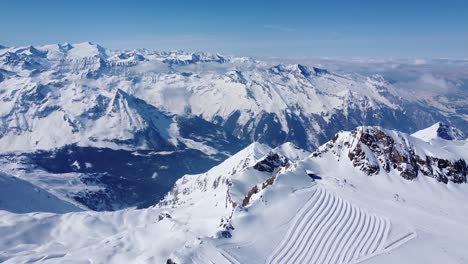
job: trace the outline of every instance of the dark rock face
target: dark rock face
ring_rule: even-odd
[[[444,123],[439,122],[438,125],[437,132],[437,136],[443,139],[450,140],[461,140],[465,139],[465,135],[459,130],[448,125]]]
[[[260,191],[259,190],[259,189],[257,185],[253,186],[255,187],[252,187],[244,198],[242,203],[242,207],[243,205],[244,207],[248,205],[252,196]]]
[[[161,221],[165,219],[172,219],[172,217],[169,213],[165,212],[161,212],[163,213],[160,213],[158,217],[158,221]]]
[[[224,238],[231,238],[232,236],[232,234],[228,231],[225,230],[221,231],[221,236]]]
[[[253,168],[260,171],[265,171],[271,173],[277,168],[286,165],[288,161],[285,157],[281,157],[276,153],[270,153],[269,155],[262,160],[255,164]]]
[[[169,258],[168,260],[167,258],[166,264],[177,264],[177,263],[173,261],[173,260]]]
[[[355,166],[360,168],[369,175],[380,173],[381,166],[387,173],[392,169],[397,170],[403,178],[410,180],[416,178],[418,173],[414,152],[411,146],[405,146],[407,151],[403,152],[398,150],[392,137],[385,134],[382,130],[376,129],[366,131],[364,129],[359,134],[357,129],[351,132],[353,137],[356,137],[360,144],[356,144],[355,148],[350,150],[348,157]],[[369,158],[366,157],[366,152],[362,149],[366,147],[376,155],[378,162],[370,162]]]
[[[390,135],[381,129],[376,127],[361,127],[351,131],[351,136],[340,145],[337,149],[348,148],[347,157],[352,163],[356,167],[370,176],[377,174],[382,170],[389,172],[393,170],[397,171],[402,177],[408,180],[415,179],[420,174],[434,178],[441,182],[447,183],[450,181],[456,183],[466,183],[467,166],[465,159],[453,160],[449,160],[442,158],[428,155],[422,156],[415,153],[414,146],[400,134]],[[336,148],[340,134],[336,134],[332,141],[326,144],[324,148],[314,153],[312,157],[316,157],[326,152],[331,151],[336,154]]]

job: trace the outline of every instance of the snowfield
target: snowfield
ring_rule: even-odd
[[[0,210],[0,261],[7,263],[43,262],[48,263],[289,263],[367,263],[371,264],[410,263],[468,263],[468,252],[466,246],[468,235],[468,188],[465,169],[462,183],[444,182],[434,175],[424,175],[420,169],[415,178],[407,179],[405,169],[414,157],[424,155],[439,159],[468,160],[467,140],[450,140],[435,138],[427,142],[407,134],[375,127],[362,127],[353,132],[342,132],[311,155],[289,143],[274,149],[262,144],[254,143],[205,173],[185,176],[178,180],[171,192],[154,207],[139,210],[131,209],[112,212],[27,213],[21,214]],[[390,159],[391,165],[388,171],[378,159],[385,157],[384,145],[404,156],[405,146],[411,146],[416,152],[408,152],[408,159]],[[364,156],[348,156],[356,151],[357,145],[363,149],[367,146]],[[365,168],[378,164],[378,173],[369,173]],[[443,143],[446,150],[434,151]],[[438,174],[438,168],[434,167],[431,173]],[[447,171],[451,165],[443,161]],[[362,158],[357,166],[356,157]],[[392,145],[386,145],[391,137]],[[454,150],[450,155],[447,149]]]

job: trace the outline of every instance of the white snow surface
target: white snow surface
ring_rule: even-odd
[[[341,111],[347,116],[349,111],[365,112],[382,108],[403,110],[403,103],[418,100],[417,93],[410,98],[402,98],[396,88],[379,76],[368,77],[333,73],[326,70],[295,64],[288,65],[282,64],[273,66],[263,62],[248,58],[205,53],[162,52],[140,49],[128,51],[110,50],[89,42],[84,43],[4,48],[0,50],[0,100],[0,148],[5,151],[26,151],[57,148],[67,144],[89,145],[114,148],[147,148],[147,142],[141,142],[136,146],[114,143],[132,140],[136,134],[149,128],[155,129],[175,145],[177,133],[167,129],[168,118],[150,118],[148,106],[154,106],[163,113],[184,115],[189,114],[199,116],[211,122],[221,119],[225,122],[233,117],[235,125],[233,135],[253,137],[265,114],[275,114],[275,120],[286,134],[289,130],[288,119],[293,114],[301,118],[300,122],[307,124],[306,136],[308,143],[318,145],[321,124],[311,119],[314,114],[328,123],[334,113]],[[431,106],[442,114],[452,114],[456,111],[450,105],[437,103]],[[134,104],[137,98],[144,100],[148,107],[139,107]]]
[[[432,156],[450,160],[468,159],[468,154],[467,141],[462,140],[458,141],[450,141],[437,139],[428,142],[419,138],[414,135],[410,135],[394,130],[385,129],[380,127],[361,126],[356,128],[358,136],[351,135],[353,134],[348,131],[342,131],[336,134],[339,142],[338,144],[334,144],[335,152],[339,156],[345,154],[345,150],[353,148],[353,145],[361,143],[357,140],[362,133],[375,133],[375,130],[383,131],[386,135],[391,137],[395,142],[394,146],[402,153],[414,151],[414,154],[424,158],[427,156]],[[319,149],[320,150],[325,149],[327,144],[323,144]],[[344,147],[345,143],[343,142],[347,142],[351,143],[349,147]],[[374,154],[366,156],[373,156]],[[371,150],[365,149],[367,151]]]
[[[285,142],[287,143],[282,144],[274,149],[273,151],[289,159],[290,160],[301,160],[312,154],[309,152],[301,149],[289,142]]]
[[[64,214],[42,213],[18,214],[0,210],[0,261],[7,263],[20,263],[37,261],[50,263],[165,263],[169,257],[177,263],[365,263],[371,264],[410,263],[466,263],[468,259],[466,245],[468,234],[468,184],[445,184],[421,175],[409,182],[394,171],[368,176],[354,166],[347,158],[330,151],[318,156],[311,155],[270,172],[256,170],[255,165],[276,151],[264,145],[255,143],[203,174],[183,176],[159,206],[140,210],[130,209],[113,212],[73,212]],[[445,141],[446,148],[459,150],[450,154],[443,149],[433,154],[468,159],[466,148],[455,141]],[[410,141],[417,151],[437,151],[430,143],[414,138]],[[247,205],[241,206],[243,199],[254,185],[260,190],[251,196]],[[306,170],[315,172],[322,180],[313,180],[306,174]],[[263,188],[262,184],[273,176],[275,180]],[[228,231],[232,237],[225,238],[222,231]],[[387,130],[396,137],[401,134]]]
[[[0,173],[0,210],[8,211],[16,213],[46,212],[59,213],[63,213],[77,211],[82,211],[82,209],[68,202],[61,199],[41,188],[26,181],[20,179],[16,177]]]
[[[440,139],[451,140],[465,140],[466,137],[463,132],[456,128],[451,126],[449,126],[440,122],[438,122],[432,126],[422,130],[416,132],[411,135],[422,140],[430,142],[432,140]]]

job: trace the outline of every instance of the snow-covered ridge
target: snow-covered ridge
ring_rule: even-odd
[[[354,74],[338,74],[324,69],[297,64],[283,64],[275,65],[249,58],[197,52],[193,53],[180,51],[162,52],[143,49],[129,50],[110,50],[96,44],[87,42],[75,44],[57,44],[41,46],[13,47],[0,50],[0,97],[4,103],[0,106],[0,140],[24,141],[24,137],[31,137],[34,144],[40,136],[40,127],[46,127],[52,124],[68,134],[62,139],[52,135],[53,139],[42,148],[90,140],[84,136],[77,135],[91,126],[119,90],[167,113],[179,115],[194,115],[221,126],[234,136],[275,146],[290,141],[302,148],[311,150],[322,144],[340,129],[351,129],[361,124],[378,125],[413,132],[438,120],[449,121],[462,125],[461,130],[466,131],[466,116],[456,113],[460,107],[456,102],[443,104],[436,100],[447,100],[437,97],[429,101],[424,97],[402,98],[395,87],[380,76],[362,76]],[[37,146],[24,146],[23,150]],[[24,107],[31,104],[31,109]]]
[[[466,176],[468,169],[466,162],[468,155],[463,144],[454,146],[448,149],[433,145],[410,135],[396,131],[388,130],[378,127],[359,127],[349,132],[340,132],[335,135],[331,141],[320,147],[317,151],[312,154],[312,157],[319,157],[326,153],[332,153],[338,159],[348,159],[355,166],[369,175],[376,175],[382,172],[388,173],[393,171],[405,178],[410,180],[422,175],[435,178],[439,181],[446,183],[449,181],[456,183],[466,183]]]
[[[202,174],[194,175],[187,175],[179,179],[171,190],[157,206],[159,208],[183,208],[192,214],[204,215],[204,220],[212,224],[207,225],[209,229],[207,235],[214,232],[213,228],[219,227],[222,232],[229,231],[230,220],[235,210],[246,206],[254,200],[260,197],[259,193],[273,183],[277,174],[283,169],[289,167],[292,161],[280,154],[280,149],[289,149],[288,154],[295,157],[301,156],[304,152],[299,149],[291,148],[290,144],[280,147],[276,149],[272,149],[266,145],[260,144],[255,142],[241,151],[226,160],[219,165]]]
[[[425,141],[430,141],[438,138],[446,140],[465,140],[466,138],[465,134],[460,130],[454,127],[453,127],[441,122],[438,122],[432,126],[422,130],[416,132],[411,135]]]
[[[122,50],[111,50],[90,42],[84,42],[73,44],[65,43],[40,46],[36,46],[1,48],[0,57],[4,66],[22,66],[27,68],[27,66],[46,67],[62,66],[68,63],[86,62],[89,64],[81,66],[89,66],[94,63],[101,63],[101,66],[133,66],[141,62],[152,60],[159,61],[170,64],[177,64],[184,65],[205,62],[213,62],[222,63],[229,60],[230,57],[217,54],[198,52],[190,53],[182,51],[161,52],[144,49],[130,50],[126,51]]]

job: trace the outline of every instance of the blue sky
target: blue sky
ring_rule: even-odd
[[[129,1],[66,0],[62,1],[40,0],[0,0],[0,44],[10,46],[37,44],[91,41],[107,47],[127,49],[141,47],[168,50],[176,49],[209,51],[254,56],[305,57],[356,57],[401,58],[408,57],[441,58],[468,58],[468,1],[455,0],[435,1],[427,0],[387,1],[383,0],[313,1],[273,1],[184,1],[180,0],[164,1],[135,0]]]

